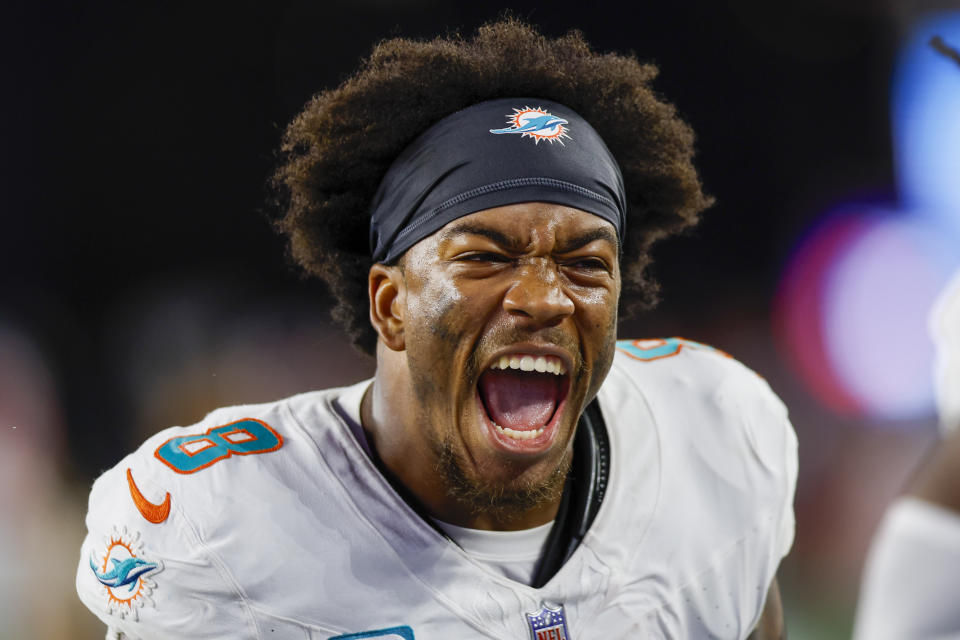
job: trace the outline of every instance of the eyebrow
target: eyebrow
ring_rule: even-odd
[[[483,236],[500,245],[508,248],[518,250],[522,248],[517,238],[494,229],[469,223],[460,223],[449,228],[442,232],[440,241],[444,242],[458,235],[468,234]],[[562,242],[558,248],[558,253],[566,253],[574,251],[596,240],[605,240],[615,247],[619,255],[620,248],[619,240],[613,231],[604,226],[593,229]]]
[[[569,239],[560,246],[560,253],[565,253],[573,251],[582,247],[596,240],[605,240],[619,251],[619,242],[617,236],[607,226],[599,227]]]
[[[467,234],[483,236],[498,244],[511,248],[519,248],[519,241],[515,238],[496,230],[478,225],[467,223],[460,223],[443,231],[440,238],[441,243],[449,240],[458,235],[463,235]]]

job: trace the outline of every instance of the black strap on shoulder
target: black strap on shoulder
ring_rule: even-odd
[[[572,466],[565,485],[563,497],[554,524],[549,534],[545,548],[531,586],[538,588],[546,584],[573,553],[582,540],[596,516],[605,495],[609,473],[609,439],[598,402],[595,398],[587,407],[581,416],[575,437]]]

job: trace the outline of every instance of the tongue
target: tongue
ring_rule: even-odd
[[[481,396],[490,418],[500,426],[518,430],[533,430],[544,426],[554,414],[559,394],[560,377],[552,374],[544,374],[518,371],[514,370],[504,371],[487,371],[481,378],[479,385]]]

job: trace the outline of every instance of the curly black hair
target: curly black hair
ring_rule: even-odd
[[[357,72],[335,89],[318,92],[287,128],[280,151],[281,161],[271,180],[280,206],[275,227],[288,238],[289,253],[305,272],[325,280],[338,302],[333,314],[361,350],[372,354],[377,337],[368,320],[367,274],[372,261],[369,245],[369,206],[380,181],[395,158],[418,134],[449,114],[476,103],[500,97],[533,96],[564,104],[583,116],[603,138],[622,169],[628,202],[627,234],[622,247],[622,318],[656,303],[658,286],[646,276],[652,243],[693,225],[713,200],[704,193],[694,164],[693,131],[649,86],[659,71],[655,66],[638,62],[635,57],[593,52],[578,30],[557,38],[548,38],[517,18],[507,17],[480,27],[471,39],[455,35],[424,41],[396,38],[380,42]]]

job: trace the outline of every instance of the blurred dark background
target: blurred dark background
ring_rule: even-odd
[[[349,2],[119,3],[7,3],[0,24],[5,94],[0,104],[3,150],[0,177],[0,358],[7,358],[0,388],[3,479],[21,487],[27,478],[37,493],[4,495],[0,558],[32,550],[63,561],[49,570],[63,586],[33,585],[26,568],[0,581],[0,639],[39,629],[48,637],[100,637],[100,626],[70,594],[90,482],[149,434],[172,424],[190,424],[220,404],[270,400],[304,390],[355,381],[372,372],[372,361],[353,352],[326,318],[330,301],[321,284],[301,279],[284,255],[284,242],[271,231],[267,182],[283,128],[315,91],[342,82],[377,41],[390,36],[427,37],[457,29],[467,34],[509,5],[420,1],[353,0]],[[695,231],[657,247],[655,272],[662,285],[662,305],[621,327],[622,337],[681,335],[724,348],[765,376],[791,407],[801,444],[797,542],[782,571],[792,638],[830,638],[848,635],[863,551],[882,508],[935,437],[932,416],[913,417],[910,428],[870,429],[862,416],[832,412],[810,396],[774,342],[770,310],[791,251],[815,221],[838,201],[891,201],[896,198],[890,127],[890,85],[899,45],[914,19],[930,10],[958,8],[957,3],[835,2],[531,2],[512,5],[513,12],[553,36],[577,27],[597,50],[630,52],[662,69],[655,86],[696,130],[702,179],[718,202]]]

